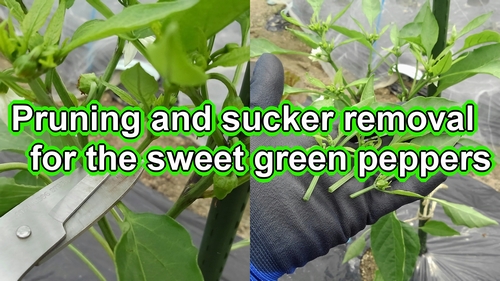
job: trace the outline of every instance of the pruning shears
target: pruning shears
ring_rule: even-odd
[[[80,168],[72,174],[61,178],[48,185],[18,205],[0,218],[0,280],[5,281],[12,281],[21,279],[33,266],[43,263],[70,243],[109,211],[125,194],[135,183],[142,172],[142,169],[131,176],[118,175],[114,176],[107,175],[91,176],[84,170]]]

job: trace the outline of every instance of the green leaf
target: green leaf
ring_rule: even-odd
[[[118,87],[109,83],[105,82],[106,81],[101,81],[102,84],[108,89],[109,89],[118,96],[124,101],[128,104],[134,106],[139,106],[139,105],[136,100],[132,98],[129,94]]]
[[[250,30],[251,23],[250,22],[250,10],[247,10],[247,11],[240,15],[236,20],[240,25],[240,28],[242,36],[241,45],[248,45],[248,38]]]
[[[358,238],[348,247],[343,260],[343,264],[352,259],[362,254],[362,253],[366,246],[365,235],[368,232],[365,232]]]
[[[334,100],[328,98],[324,98],[326,99],[318,100],[314,101],[310,106],[320,110],[323,108],[331,108],[333,105]]]
[[[309,93],[315,93],[322,94],[321,92],[309,89],[300,88],[292,87],[286,84],[285,83],[283,94],[292,94]]]
[[[431,72],[436,76],[446,72],[447,71],[451,68],[453,60],[452,56],[452,52],[449,52],[432,67]]]
[[[362,6],[363,12],[366,17],[368,20],[370,26],[373,26],[374,21],[376,20],[381,11],[381,7],[380,2],[379,0],[363,0],[362,2]]]
[[[390,145],[392,148],[397,149],[411,149],[416,150],[414,149],[418,149],[422,146],[416,144],[403,142],[397,142],[399,143],[394,143]]]
[[[47,145],[51,146],[55,146],[61,149],[68,145],[66,138],[70,136],[62,137],[64,136],[53,136],[47,132],[44,133],[40,136],[35,134],[27,127],[19,135],[15,136],[10,133],[5,123],[0,121],[0,151],[10,151],[23,154],[27,151],[33,142],[39,140],[43,140]]]
[[[358,107],[361,107],[370,106],[375,102],[376,102],[375,96],[371,97],[369,97],[364,100],[363,100],[358,103],[352,106]]]
[[[420,37],[422,30],[422,23],[418,22],[413,22],[406,24],[399,32],[399,38],[403,40],[405,40],[409,42],[412,42],[418,45],[421,45],[421,35]]]
[[[302,28],[303,24],[301,24],[299,20],[293,18],[286,15],[285,10],[284,8],[281,12],[281,14],[282,18],[289,22],[289,23],[293,24],[297,26],[301,26]]]
[[[184,0],[182,1],[174,1],[162,3],[158,3],[134,5],[124,8],[122,12],[113,16],[106,20],[92,20],[85,23],[76,30],[70,43],[63,48],[63,53],[67,54],[74,49],[89,42],[120,34],[129,32],[149,26],[153,22],[164,19],[172,14],[190,8],[199,1],[197,0]]]
[[[75,0],[66,0],[66,9],[70,9],[74,4]]]
[[[375,273],[374,281],[384,281],[383,276],[382,278],[382,274],[381,274],[379,269],[377,269]]]
[[[443,222],[434,220],[431,220],[426,222],[424,226],[420,227],[420,229],[429,234],[436,236],[451,236],[460,235],[460,233]]]
[[[366,38],[366,36],[362,33],[358,31],[349,29],[341,26],[333,25],[330,28],[350,38],[354,39],[370,49],[374,49],[370,43]]]
[[[398,220],[394,211],[378,220],[371,228],[371,243],[373,255],[377,265],[384,280],[399,281],[405,281],[409,280],[413,273],[419,253],[420,247],[418,236],[414,229],[409,225]]]
[[[399,39],[400,35],[399,34],[399,30],[397,26],[395,24],[391,30],[390,35],[390,39],[392,43],[393,43],[395,47],[400,47],[400,43],[401,44]]]
[[[144,104],[149,106],[153,104],[156,99],[155,95],[158,91],[159,88],[158,83],[153,77],[145,71],[139,63],[134,65],[134,66],[123,71],[120,78],[121,82],[134,97],[139,100]]]
[[[59,42],[63,27],[64,20],[65,16],[66,6],[65,1],[61,1],[59,4],[57,9],[49,23],[46,31],[44,35],[44,43],[51,45],[57,44]]]
[[[22,9],[20,4],[17,1],[13,0],[5,0],[5,3],[10,13],[19,23],[22,23],[24,21],[25,15]]]
[[[209,69],[212,68],[219,66],[229,67],[238,65],[246,62],[249,60],[250,52],[250,48],[249,46],[246,46],[234,49],[233,49],[229,52],[218,57],[216,59],[209,67]]]
[[[316,87],[324,89],[325,88],[326,88],[325,84],[320,80],[312,76],[307,72],[306,74],[306,78],[308,81],[310,83]]]
[[[321,8],[323,4],[324,0],[307,0],[308,4],[309,3],[313,10],[313,17],[319,15]]]
[[[460,137],[461,136],[451,136],[446,133],[441,134],[436,136],[432,134],[428,133],[426,135],[414,138],[410,143],[415,144],[424,147],[430,147],[438,149],[442,149],[449,146],[453,146],[459,141]]]
[[[364,87],[363,91],[361,95],[361,101],[363,101],[371,98],[375,98],[374,87],[374,76],[372,75],[367,82]]]
[[[414,22],[421,23],[424,21],[428,10],[430,10],[430,4],[428,0],[425,0],[425,2],[421,7],[419,11],[413,21]]]
[[[351,6],[354,1],[350,1],[342,10],[333,17],[330,23],[330,24],[334,24],[340,17],[342,17]]]
[[[489,30],[485,30],[481,32],[470,36],[465,39],[464,45],[460,51],[458,52],[461,52],[472,47],[486,43],[500,43],[500,34],[497,32]]]
[[[204,84],[208,77],[201,68],[191,63],[181,43],[180,39],[179,30],[176,24],[172,24],[167,27],[163,36],[148,48],[149,57],[153,58],[150,62],[166,80],[169,83],[176,84],[180,86],[198,86]]]
[[[184,11],[181,13],[177,13],[167,18],[167,21],[163,23],[165,27],[174,22],[178,23],[181,39],[183,46],[187,52],[191,52],[196,48],[197,44],[196,40],[193,40],[190,32],[193,28],[198,29],[205,35],[205,39],[208,39],[233,22],[244,13],[248,14],[250,7],[250,1],[246,0],[217,0],[217,2],[210,0],[199,0],[197,4]],[[170,0],[164,2],[168,3]]]
[[[425,10],[425,15],[424,19],[422,23],[421,40],[422,45],[425,50],[427,55],[430,56],[432,52],[433,48],[436,43],[438,39],[439,33],[439,26],[437,21],[434,15],[428,6]]]
[[[348,87],[352,87],[356,86],[356,87],[360,85],[364,85],[369,82],[370,78],[362,78],[358,80],[356,80],[354,81],[345,86],[346,88]]]
[[[32,195],[42,188],[39,186],[25,185],[14,182],[16,181],[12,178],[0,177],[0,198],[2,198],[0,201],[0,216],[2,216],[13,208]]]
[[[335,85],[337,87],[341,87],[345,84],[343,84],[344,79],[343,75],[342,70],[340,67],[336,72],[333,78],[333,85]]]
[[[487,73],[500,78],[500,71],[498,67],[498,61],[500,58],[500,43],[479,47],[468,53],[466,57],[454,64],[452,66],[443,76],[447,76],[442,78],[439,84],[437,92],[438,93],[445,89],[479,73]]]
[[[321,42],[321,38],[317,38],[319,37],[315,34],[309,34],[298,30],[292,29],[287,28],[287,30],[307,45],[313,49],[318,48],[319,45],[317,45]]]
[[[492,225],[499,225],[496,221],[487,217],[479,212],[468,206],[455,203],[448,202],[444,200],[433,198],[433,200],[439,203],[443,208],[448,217],[450,217],[453,223],[457,225],[462,225],[471,228],[477,227],[478,228],[487,226]]]
[[[39,177],[32,175],[29,171],[25,170],[21,170],[23,171],[18,172],[14,177],[15,182],[20,185],[32,186],[37,187],[42,187],[46,186],[46,183]]]
[[[439,97],[420,97],[420,96],[412,99],[400,106],[406,111],[410,111],[413,107],[419,106],[417,107],[428,108],[432,108],[436,109],[447,108],[455,106],[461,106],[461,104],[455,101],[452,101],[448,99]]]
[[[125,216],[125,221],[119,225],[123,233],[115,249],[115,264],[119,281],[162,280],[164,279],[182,281],[187,280],[199,281],[203,280],[202,275],[197,263],[197,249],[193,244],[190,236],[183,226],[170,217],[165,215],[159,215],[148,213],[134,213],[124,208],[120,208]]]
[[[32,5],[25,17],[21,25],[21,28],[24,36],[29,39],[33,33],[37,32],[45,23],[50,14],[54,1],[55,0],[35,0]]]
[[[485,145],[469,138],[465,138],[463,137],[457,142],[463,146],[478,147],[484,147]],[[494,161],[497,163],[500,163],[500,155],[495,155]]]
[[[250,56],[251,58],[260,56],[265,53],[278,54],[291,54],[304,55],[309,56],[309,53],[307,53],[296,51],[284,49],[277,46],[268,40],[264,38],[260,38],[254,39],[252,38],[250,41]]]
[[[457,37],[459,38],[465,35],[471,31],[481,26],[482,25],[492,16],[493,12],[489,12],[489,13],[484,14],[477,17],[471,21],[459,32]]]

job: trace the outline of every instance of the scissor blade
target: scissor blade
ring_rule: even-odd
[[[38,260],[64,239],[66,232],[62,223],[56,220],[49,215],[50,211],[59,200],[74,186],[83,178],[81,173],[78,173],[73,176],[61,178],[60,180],[56,181],[42,189],[11,210],[0,218],[0,273],[1,279],[7,281],[20,279]]]
[[[51,211],[50,214],[53,218],[61,222],[61,223],[65,223],[90,197],[93,193],[97,191],[100,186],[104,183],[109,176],[109,174],[102,176],[97,176],[93,177],[89,176],[84,178],[74,187],[70,191]]]
[[[44,263],[46,261],[69,244],[86,230],[91,227],[94,223],[105,215],[131,188],[139,178],[143,171],[143,168],[131,176],[118,175],[109,177],[106,181],[68,220],[64,225],[66,232],[66,236],[63,241],[58,244],[56,248],[43,258],[38,264]]]

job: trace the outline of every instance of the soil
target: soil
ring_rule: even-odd
[[[373,256],[371,249],[368,249],[364,254],[361,259],[360,266],[361,276],[363,281],[373,281],[375,276],[375,273],[378,269]]]

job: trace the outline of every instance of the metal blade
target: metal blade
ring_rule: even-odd
[[[18,280],[44,255],[64,239],[66,232],[62,223],[52,218],[49,213],[56,203],[74,186],[82,179],[81,174],[75,174],[74,176],[64,177],[42,189],[0,218],[0,273],[2,276],[2,280]]]
[[[139,178],[143,171],[142,168],[132,176],[127,176],[119,175],[109,177],[102,185],[67,221],[64,225],[66,232],[66,237],[58,244],[56,248],[43,258],[38,264],[42,264],[43,263],[64,248],[101,218],[129,191]]]
[[[72,189],[89,175],[82,169],[78,169],[69,176],[63,177],[42,189],[0,218],[0,270],[1,280],[19,280],[34,264],[42,263],[66,246],[107,212],[116,202],[120,200],[136,181],[142,172],[141,170],[132,176],[117,176],[109,177],[91,196],[86,198],[80,208],[69,213],[69,218],[64,225],[50,215],[53,209],[59,209]],[[29,232],[25,226],[28,226],[31,231],[30,235],[22,240],[16,234],[24,235]]]

